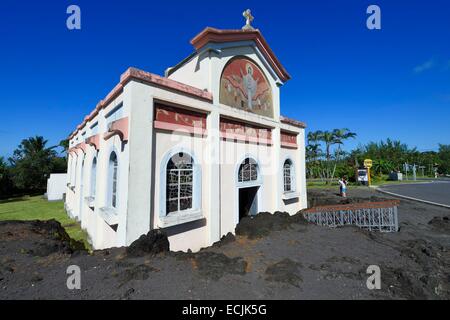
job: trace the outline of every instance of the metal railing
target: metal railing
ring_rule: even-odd
[[[347,225],[353,225],[373,231],[388,232],[398,232],[398,225],[397,208],[400,202],[399,200],[388,200],[390,201],[372,202],[366,202],[353,204],[325,206],[314,207],[306,210],[303,213],[306,220],[312,223],[319,225],[331,227],[337,227]]]

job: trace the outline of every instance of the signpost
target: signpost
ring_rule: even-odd
[[[367,168],[368,182],[369,187],[371,184],[370,169],[372,166],[372,160],[370,159],[365,159],[364,162],[364,167]]]
[[[368,185],[368,170],[366,169],[357,169],[357,178],[358,182],[359,182],[364,185]]]

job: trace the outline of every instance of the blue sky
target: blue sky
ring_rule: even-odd
[[[119,80],[120,75],[131,65],[161,75],[167,67],[174,65],[193,51],[189,41],[206,26],[221,28],[240,28],[244,23],[241,12],[250,7],[255,18],[253,25],[259,28],[292,78],[281,90],[282,114],[307,122],[308,130],[322,130],[347,127],[358,134],[358,138],[346,144],[348,150],[358,144],[389,138],[398,139],[421,150],[436,150],[438,143],[450,143],[450,2],[445,0],[411,1],[348,0],[284,1],[245,1],[241,0],[213,1],[86,1],[82,0],[62,1],[30,1],[2,0],[0,6],[0,109],[3,117],[0,129],[0,155],[9,156],[22,139],[34,135],[42,135],[55,145],[70,133]],[[366,28],[366,8],[371,4],[380,5],[382,29],[371,31]],[[66,28],[66,9],[71,3],[81,7],[81,30],[71,31]]]

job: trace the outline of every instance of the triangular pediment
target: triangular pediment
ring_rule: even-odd
[[[244,41],[253,41],[272,69],[283,83],[291,78],[289,74],[279,61],[272,50],[269,46],[259,30],[258,29],[252,30],[223,30],[207,27],[190,41],[198,53],[203,47],[204,47],[211,43],[215,44]]]

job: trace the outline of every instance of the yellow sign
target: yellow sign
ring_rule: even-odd
[[[364,167],[369,168],[373,167],[372,166],[372,160],[370,159],[365,159],[364,162]]]

